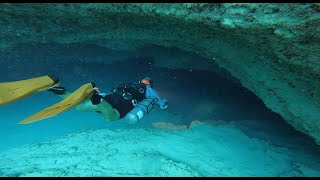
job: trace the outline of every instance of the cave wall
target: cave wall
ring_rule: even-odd
[[[1,39],[0,46],[2,51],[9,50],[20,44],[41,43],[57,43],[64,44],[80,42],[95,44],[115,50],[134,50],[151,44],[168,47],[174,47],[203,56],[225,69],[233,76],[239,79],[244,87],[248,88],[264,101],[265,105],[283,117],[290,124],[298,130],[307,134],[320,143],[320,123],[319,119],[320,109],[319,69],[320,65],[320,21],[319,4],[279,4],[212,3],[142,3],[68,4],[13,4],[1,3],[0,8]],[[208,69],[208,63],[196,62],[186,59],[179,58],[155,62],[158,67]],[[0,62],[7,59],[2,57]]]

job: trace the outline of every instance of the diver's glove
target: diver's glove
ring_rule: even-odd
[[[92,82],[92,85],[94,88],[92,97],[90,99],[93,105],[97,105],[100,104],[101,100],[102,100],[102,96],[100,95],[99,94],[99,93],[96,87],[95,83]]]
[[[164,99],[164,103],[165,101],[164,105],[160,106],[161,109],[167,109],[168,105],[168,103],[166,99]]]

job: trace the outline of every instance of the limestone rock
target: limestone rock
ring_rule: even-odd
[[[174,47],[206,57],[226,70],[241,81],[242,85],[250,90],[263,100],[266,106],[278,113],[290,124],[298,130],[307,134],[320,143],[320,123],[319,119],[320,109],[320,21],[319,4],[303,3],[267,3],[250,4],[242,3],[158,3],[109,3],[101,4],[89,3],[83,4],[79,3],[73,4],[64,3],[58,4],[45,3],[19,4],[1,3],[0,8],[1,39],[0,46],[2,50],[11,49],[18,45],[34,43],[56,43],[65,44],[78,42],[95,44],[117,50],[134,50],[144,46],[153,44],[168,47]],[[191,61],[180,64],[176,61],[164,62],[157,61],[155,65],[165,67],[189,67],[200,63]],[[6,61],[6,57],[2,57],[2,61]]]
[[[152,126],[156,128],[162,129],[175,130],[180,130],[187,129],[187,126],[185,125],[179,125],[167,122],[156,122],[152,123]]]

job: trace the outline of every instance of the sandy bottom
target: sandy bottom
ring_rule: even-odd
[[[320,169],[310,167],[296,160],[297,154],[290,153],[288,148],[272,145],[262,140],[250,138],[232,124],[211,124],[203,122],[194,122],[189,128],[171,123],[159,122],[148,128],[116,129],[114,130],[106,129],[92,130],[69,134],[60,138],[45,142],[27,145],[0,153],[0,160],[1,164],[0,171],[0,176],[320,176]]]

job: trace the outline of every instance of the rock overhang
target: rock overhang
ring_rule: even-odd
[[[206,3],[112,3],[98,4],[94,3],[82,4],[70,4],[66,3],[56,4],[12,4],[2,3],[0,7],[3,12],[0,16],[2,26],[1,39],[3,40],[0,44],[1,49],[7,49],[19,44],[38,43],[56,43],[65,44],[82,42],[96,44],[113,50],[138,50],[145,46],[153,44],[166,47],[174,47],[206,57],[212,62],[227,70],[231,75],[239,79],[244,87],[249,89],[264,101],[265,105],[282,116],[292,126],[314,138],[319,145],[320,137],[320,122],[318,117],[320,110],[319,70],[320,66],[320,17],[318,5],[305,3],[301,4],[286,4]],[[200,64],[186,58],[186,62],[180,63],[171,59],[164,62],[157,59],[155,65],[160,67],[181,68],[195,67],[199,69],[208,69],[211,62]],[[184,58],[176,58],[180,60]]]

